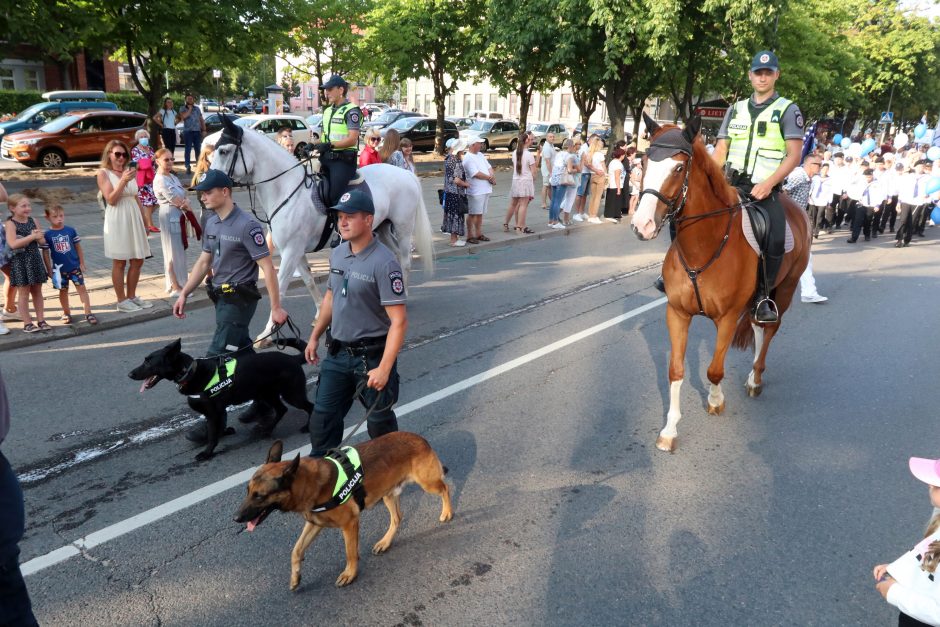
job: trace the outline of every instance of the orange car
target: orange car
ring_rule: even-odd
[[[5,159],[22,163],[31,167],[59,168],[69,161],[98,161],[109,140],[120,139],[130,146],[134,141],[134,134],[147,122],[147,115],[133,112],[97,110],[93,111],[79,111],[59,117],[36,130],[18,132],[4,137],[0,149],[0,156]]]

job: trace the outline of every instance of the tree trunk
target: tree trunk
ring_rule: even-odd
[[[581,116],[581,120],[583,132],[583,136],[586,137],[590,118],[596,110],[600,93],[595,89],[580,89],[572,86],[572,96]]]
[[[520,98],[520,108],[519,119],[520,128],[523,133],[526,129],[528,110],[533,93],[531,86],[527,89],[519,90],[518,94]]]

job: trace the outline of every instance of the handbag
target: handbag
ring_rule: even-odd
[[[562,186],[572,186],[576,185],[573,174],[566,169],[564,173],[561,175],[559,184]]]
[[[457,208],[458,215],[463,216],[467,214],[469,210],[469,204],[466,195],[457,194],[458,199]],[[438,195],[442,208],[446,208],[446,191],[442,189],[438,189]]]

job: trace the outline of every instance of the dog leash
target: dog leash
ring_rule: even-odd
[[[382,391],[377,390],[375,399],[364,416],[352,429],[336,448],[342,447],[359,429],[377,409],[382,396]],[[360,399],[365,405],[365,401],[362,396],[363,392],[367,389],[368,379],[368,371],[360,372],[357,368],[356,375],[361,379],[353,396],[353,400]],[[384,410],[389,408],[395,403],[391,403],[386,407],[381,408]],[[365,365],[365,356],[363,358]]]
[[[239,353],[244,350],[253,346],[273,336],[277,339],[290,339],[286,334],[282,334],[281,330],[286,326],[293,334],[296,339],[303,341],[299,329],[288,314],[287,320],[283,323],[274,323],[271,331],[267,334],[251,342],[247,345],[233,350],[210,357],[196,358],[198,360],[210,360],[217,361]],[[288,346],[275,343],[277,350],[285,350]]]

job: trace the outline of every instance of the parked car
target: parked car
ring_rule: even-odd
[[[471,118],[467,117],[458,117],[446,117],[445,120],[452,122],[457,126],[458,130],[463,130],[468,128],[472,125],[475,120]]]
[[[319,141],[322,136],[322,114],[312,114],[306,118],[306,122],[313,136],[312,141],[315,143]]]
[[[246,99],[237,103],[234,112],[241,114],[263,114],[268,100],[254,99]],[[284,113],[290,113],[291,110],[288,101],[283,101],[283,109]]]
[[[387,110],[391,107],[385,103],[367,102],[361,107],[372,109],[379,109],[383,111]]]
[[[555,137],[554,145],[560,147],[565,139],[569,138],[569,133],[564,125],[560,123],[538,122],[531,122],[527,124],[527,130],[532,132],[533,138],[532,148],[536,148],[540,140],[549,133],[554,133]]]
[[[364,131],[372,127],[376,127],[380,129],[390,125],[402,118],[411,117],[424,117],[423,114],[415,112],[408,112],[397,110],[387,110],[379,116],[362,125],[362,130]]]
[[[21,131],[37,129],[62,115],[76,111],[80,111],[96,109],[107,110],[118,110],[117,104],[105,100],[106,94],[102,91],[58,91],[44,93],[43,97],[47,101],[34,104],[23,110],[13,119],[0,123],[0,137]]]
[[[412,141],[414,150],[430,151],[434,149],[436,134],[436,119],[427,117],[407,117],[400,119],[391,125],[382,129],[380,132],[383,139],[389,129],[394,129],[400,134],[401,138],[407,138]],[[443,137],[444,142],[450,139],[459,137],[459,131],[453,122],[444,120]]]
[[[201,101],[199,106],[204,115],[213,112],[228,112],[232,111],[228,107],[221,105],[215,100],[206,99]]]
[[[228,117],[232,121],[238,120],[241,116],[234,113],[226,112],[228,113],[211,113],[204,116],[207,135],[215,132],[221,130],[222,126],[222,116]],[[182,138],[183,122],[176,124],[177,144],[183,144]]]
[[[78,111],[63,115],[36,130],[24,131],[5,136],[0,146],[0,157],[22,163],[31,167],[59,168],[69,161],[98,160],[108,142],[113,139],[120,139],[129,145],[133,143],[135,132],[141,128],[148,119],[143,113],[103,110]]]
[[[611,129],[609,125],[600,123],[589,123],[588,128],[589,135],[592,134],[596,134],[602,138],[606,143],[609,139],[611,134]],[[575,125],[573,131],[573,135],[582,135],[583,123],[580,123]]]
[[[484,151],[499,147],[505,147],[511,151],[515,149],[520,131],[520,127],[516,122],[507,120],[488,120],[478,119],[468,128],[460,132],[460,137],[468,142],[479,135],[484,141],[483,146]]]
[[[469,117],[475,119],[485,119],[496,120],[503,119],[504,116],[501,113],[493,111],[475,110],[470,113]]]
[[[286,126],[291,127],[295,148],[294,155],[300,157],[306,145],[312,143],[310,127],[302,117],[295,115],[282,115],[252,114],[241,117],[234,123],[246,129],[252,129],[265,135],[273,140],[280,129]]]

